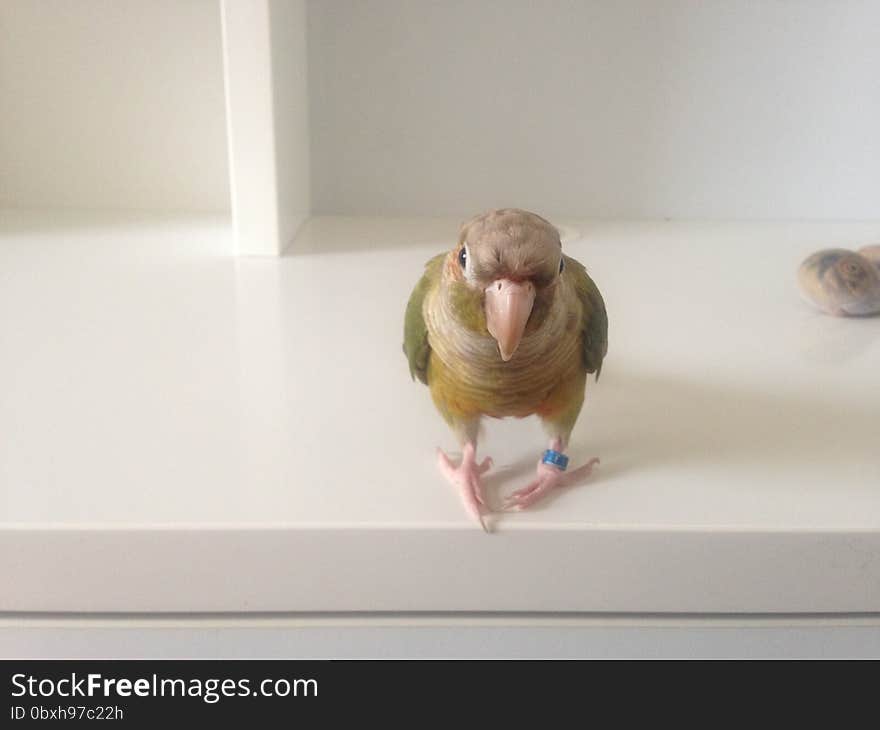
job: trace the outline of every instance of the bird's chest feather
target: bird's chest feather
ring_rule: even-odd
[[[502,361],[496,341],[488,334],[462,328],[440,310],[427,318],[431,355],[429,364],[428,381],[434,399],[447,410],[463,415],[480,414],[497,417],[524,417],[537,412],[559,385],[579,376],[582,369],[581,342],[574,314],[561,310],[550,315],[542,328],[524,337],[513,357],[507,362]]]

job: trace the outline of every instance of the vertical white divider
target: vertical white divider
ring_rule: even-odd
[[[238,253],[242,255],[279,255],[290,243],[299,227],[310,214],[310,183],[305,0],[221,0],[228,150],[232,215]]]

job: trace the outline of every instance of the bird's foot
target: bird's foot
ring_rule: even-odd
[[[590,476],[594,466],[599,464],[599,459],[594,457],[585,464],[569,472],[565,472],[557,467],[547,463],[539,462],[535,479],[525,487],[514,492],[507,497],[503,505],[503,511],[517,511],[524,510],[540,500],[548,493],[557,487],[570,486]]]
[[[443,450],[437,449],[437,461],[439,470],[458,491],[466,510],[473,518],[477,520],[482,528],[488,532],[482,510],[486,505],[482,492],[482,475],[492,467],[492,459],[488,457],[477,465],[474,445],[469,443],[464,446],[462,459],[459,465],[455,466]]]

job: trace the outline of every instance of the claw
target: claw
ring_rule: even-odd
[[[491,468],[493,463],[491,458],[487,457],[478,465],[475,460],[475,450],[472,444],[466,444],[464,450],[461,462],[458,466],[454,465],[445,452],[438,448],[437,453],[438,468],[447,480],[457,488],[465,508],[469,515],[477,521],[485,532],[489,532],[481,508],[487,506],[482,493],[481,476]]]
[[[521,511],[538,501],[554,488],[571,485],[590,475],[594,466],[600,463],[599,459],[594,457],[585,464],[570,472],[563,472],[553,466],[541,463],[538,464],[537,477],[525,487],[514,492],[505,499],[502,507],[503,511]]]

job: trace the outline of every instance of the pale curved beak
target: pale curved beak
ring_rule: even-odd
[[[510,360],[520,343],[527,322],[531,313],[535,296],[535,288],[531,282],[516,282],[506,279],[498,279],[485,289],[485,312],[489,333],[496,339],[502,360],[506,362]]]

